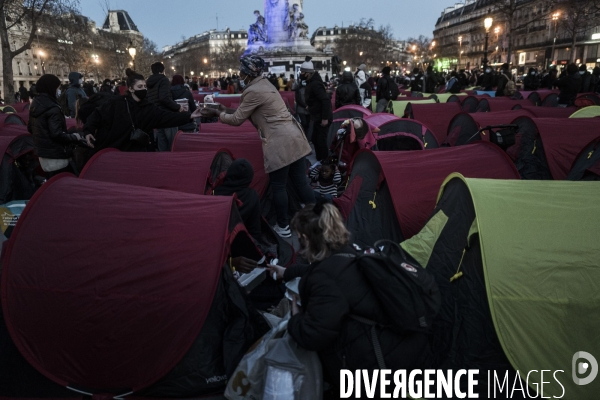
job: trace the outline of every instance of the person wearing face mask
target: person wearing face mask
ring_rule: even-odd
[[[510,80],[512,79],[512,75],[509,71],[509,65],[505,62],[500,69],[500,73],[498,77],[497,89],[495,95],[497,97],[502,97],[506,96],[505,93],[505,88]]]
[[[577,66],[573,62],[567,66],[565,74],[558,80],[554,82],[554,86],[560,89],[558,100],[559,106],[564,107],[573,106],[576,98],[581,88],[582,83],[582,79]]]
[[[526,77],[523,79],[524,89],[526,91],[534,91],[539,89],[540,85],[540,81],[539,77],[535,68],[530,68],[528,73]]]
[[[70,85],[66,93],[69,112],[69,116],[73,119],[76,115],[76,104],[77,100],[89,98],[82,87],[83,83],[83,76],[78,72],[70,72],[69,77]]]
[[[288,180],[293,184],[300,198],[301,203],[307,204],[314,202],[314,194],[308,183],[306,172],[306,161],[305,157],[311,153],[311,148],[300,124],[292,116],[278,91],[267,79],[262,77],[262,73],[265,63],[263,59],[257,56],[245,56],[240,59],[240,85],[244,88],[238,109],[228,109],[221,104],[219,110],[211,109],[202,109],[202,116],[206,118],[219,117],[222,123],[233,126],[239,126],[249,118],[257,129],[262,142],[265,172],[269,174],[274,206],[278,223],[272,228],[281,237],[291,237],[291,232],[289,226],[287,184]]]
[[[37,81],[37,95],[33,100],[29,109],[28,131],[33,135],[34,151],[39,158],[41,167],[46,173],[48,178],[62,172],[68,172],[77,173],[72,160],[74,144],[83,139],[78,133],[71,134],[67,133],[66,121],[60,105],[57,99],[57,92],[61,84],[59,78],[51,74],[45,74]]]
[[[133,130],[132,126],[148,134],[152,134],[152,130],[176,126],[182,126],[201,116],[199,109],[192,114],[185,112],[176,112],[164,110],[147,100],[148,91],[144,77],[128,68],[126,72],[127,78],[127,92],[125,96],[117,96],[95,110],[88,118],[83,130],[89,146],[93,148],[92,152],[94,153],[106,148],[115,148],[122,151],[146,151],[148,147],[130,139]]]

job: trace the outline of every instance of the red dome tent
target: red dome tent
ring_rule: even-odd
[[[199,196],[176,192],[78,179],[64,174],[46,183],[30,201],[12,235],[3,258],[2,287],[2,309],[8,330],[16,346],[28,362],[46,377],[62,386],[88,393],[120,395],[145,389],[143,395],[161,397],[180,397],[211,393],[223,389],[225,375],[231,374],[244,353],[264,332],[264,327],[250,321],[255,314],[248,308],[228,266],[227,257],[241,255],[258,260],[261,256],[247,235],[231,197]]]
[[[252,124],[249,120],[247,120],[239,126],[233,126],[221,123],[202,123],[198,130],[204,134],[207,133],[232,132],[252,132],[257,134],[257,130]]]
[[[411,119],[414,119],[428,126],[436,137],[438,143],[443,143],[446,138],[449,123],[454,117],[462,111],[460,103],[456,102],[451,102],[449,103],[423,104],[411,103],[407,105],[406,111]]]
[[[251,187],[255,189],[262,198],[267,188],[269,181],[269,177],[264,171],[264,160],[263,156],[262,143],[256,132],[252,133],[235,131],[237,132],[225,132],[214,134],[196,134],[179,132],[175,138],[172,148],[173,152],[199,152],[216,151],[225,148],[230,151],[234,158],[245,158],[249,160],[253,167],[254,171],[254,178]]]
[[[515,106],[520,106],[522,107],[535,105],[529,100],[515,100],[507,98],[484,98],[479,101],[476,112],[491,112],[506,111],[514,109]]]
[[[515,110],[513,111],[508,111],[489,113],[468,113],[464,112],[455,116],[450,123],[448,129],[448,135],[446,140],[446,144],[452,146],[458,146],[470,143],[479,140],[484,140],[489,141],[489,136],[484,136],[477,134],[479,130],[487,126],[501,125],[506,124],[511,124],[514,119],[523,116],[534,116],[527,110]]]
[[[573,113],[577,111],[577,107],[568,107],[564,108],[556,107],[531,107],[527,106],[522,108],[523,110],[527,110],[532,113],[534,117],[541,118],[569,118]]]
[[[231,153],[225,149],[196,153],[174,153],[170,152],[150,153],[127,153],[112,149],[105,149],[92,157],[81,172],[80,177],[85,179],[179,191],[199,195],[210,194],[219,176],[226,171],[233,160]]]
[[[33,137],[27,134],[12,136],[0,135],[0,205],[15,200],[29,200],[33,195],[37,187],[34,178],[35,174],[35,170],[39,164],[36,157],[34,156]]]
[[[513,164],[506,154],[496,146],[488,143],[481,142],[468,146],[434,149],[422,152],[373,152],[364,150],[358,153],[353,164],[348,186],[341,198],[335,200],[347,221],[347,225],[353,236],[353,240],[360,245],[372,245],[375,241],[384,238],[400,242],[413,236],[423,227],[435,206],[437,194],[442,183],[449,173],[458,171],[471,177],[499,179],[518,179],[519,175]]]
[[[366,118],[372,115],[371,111],[361,106],[357,105],[347,105],[337,109],[333,113],[333,121],[329,128],[327,142],[328,146],[331,146],[335,138],[335,136],[341,125],[345,120],[352,118]]]
[[[519,132],[522,136],[520,143],[516,164],[523,179],[546,179],[563,180],[567,178],[580,152],[592,141],[598,137],[598,121],[594,119],[534,118],[522,117],[514,121],[519,127]]]
[[[427,149],[439,147],[437,138],[429,128],[420,121],[402,118],[389,114],[375,114],[365,119],[370,126],[380,129],[377,135],[378,146],[380,150],[387,148],[400,149],[393,146],[403,145],[402,149]],[[383,141],[390,142],[389,144],[383,143]]]
[[[26,122],[19,116],[15,114],[0,114],[0,126],[12,124],[17,125],[26,125]]]
[[[0,136],[15,136],[24,134],[29,136],[29,132],[26,125],[19,125],[9,124],[7,125],[0,126]]]
[[[468,95],[470,96],[466,96],[461,99],[461,106],[463,110],[463,111],[470,112],[476,112],[479,103],[481,99],[490,98],[490,96],[488,95]]]
[[[577,157],[569,174],[566,179],[571,180],[600,181],[600,136],[599,136],[588,144],[580,153]]]

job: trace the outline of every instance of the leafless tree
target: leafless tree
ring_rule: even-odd
[[[341,60],[346,61],[346,66],[355,68],[364,63],[374,69],[379,70],[382,66],[395,63],[398,56],[395,51],[393,44],[394,40],[392,30],[390,26],[382,26],[376,31],[373,26],[375,22],[371,19],[367,20],[362,19],[359,24],[349,27],[344,34],[335,40],[335,53],[339,56]]]
[[[2,49],[3,84],[3,92],[5,101],[9,103],[13,103],[15,90],[13,83],[13,59],[20,54],[31,48],[36,34],[41,17],[46,14],[58,15],[63,6],[67,6],[75,8],[77,4],[77,0],[0,0],[0,45]]]
[[[576,44],[578,40],[582,40],[589,31],[600,23],[600,10],[598,7],[600,4],[599,0],[558,0],[555,5],[556,11],[559,15],[559,21],[558,25],[567,38],[572,38],[570,56],[571,62],[575,62],[577,58]]]
[[[237,41],[232,39],[230,34],[228,40],[222,44],[218,46],[217,51],[214,55],[214,64],[220,72],[230,71],[228,70],[231,69],[233,74],[239,70],[240,62],[240,58],[246,49]]]

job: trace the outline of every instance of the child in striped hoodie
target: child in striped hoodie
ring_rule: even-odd
[[[313,184],[317,184],[314,188],[315,196],[317,200],[321,197],[323,197],[330,200],[337,197],[337,187],[341,182],[341,175],[335,164],[318,164],[311,168],[309,175]]]

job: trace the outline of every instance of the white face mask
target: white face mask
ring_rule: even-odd
[[[246,81],[246,80],[248,77],[247,75],[245,79],[244,77],[244,79],[239,81],[239,84],[242,89],[243,89],[247,86]]]
[[[490,73],[492,71],[488,69],[485,70],[486,73]]]
[[[531,72],[530,74],[531,76],[535,76],[537,74],[535,72]]]
[[[59,98],[61,95],[61,91],[59,88],[56,93],[56,97]]]
[[[80,85],[83,84],[83,79],[79,79],[79,83]]]
[[[581,75],[585,74],[586,71],[579,71],[580,76]]]

